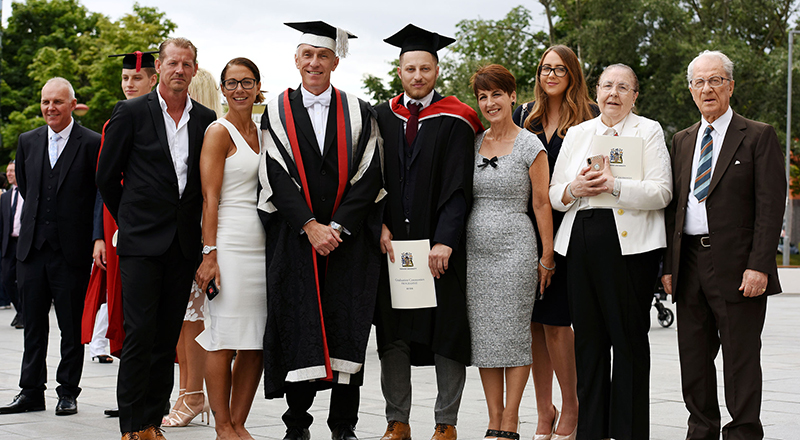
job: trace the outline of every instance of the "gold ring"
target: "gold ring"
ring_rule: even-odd
[[[762,288],[762,293],[766,291],[766,288]]]

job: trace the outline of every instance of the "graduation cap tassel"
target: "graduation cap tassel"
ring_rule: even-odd
[[[337,28],[336,42],[337,52],[337,56],[341,58],[345,58],[349,53],[349,32],[340,28]]]

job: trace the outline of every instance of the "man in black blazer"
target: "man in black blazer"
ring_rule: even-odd
[[[199,168],[199,158],[205,129],[216,117],[214,112],[188,98],[188,86],[197,70],[195,46],[187,39],[171,37],[160,45],[156,69],[160,75],[160,82],[156,90],[142,97],[118,102],[105,130],[105,139],[97,170],[97,185],[105,204],[119,226],[117,248],[120,261],[125,338],[122,349],[117,388],[121,431],[124,439],[142,433],[149,439],[159,432],[163,411],[173,385],[173,366],[176,346],[201,245],[200,222],[202,202]]]
[[[672,163],[674,196],[666,211],[667,249],[664,259],[663,285],[677,303],[678,337],[683,395],[689,413],[687,439],[719,439],[721,429],[723,439],[761,439],[764,435],[760,417],[762,374],[760,362],[761,334],[765,321],[767,296],[781,292],[776,263],[776,249],[781,229],[786,189],[783,167],[784,158],[774,129],[770,125],[746,119],[731,110],[729,103],[734,87],[732,62],[721,52],[702,52],[690,63],[687,77],[694,100],[702,115],[700,122],[673,136]],[[721,428],[717,391],[715,359],[722,345],[726,405],[733,420]]]
[[[74,123],[71,114],[77,104],[72,86],[66,79],[56,77],[49,80],[42,89],[41,110],[47,125],[19,135],[16,161],[16,175],[20,193],[26,201],[22,211],[17,253],[19,292],[27,306],[23,308],[25,326],[24,349],[20,385],[22,390],[10,405],[0,408],[0,413],[14,413],[45,410],[44,391],[47,378],[45,362],[49,329],[49,315],[51,303],[55,306],[61,337],[61,360],[57,372],[59,402],[56,407],[56,415],[76,414],[84,351],[80,340],[83,305],[92,262],[92,214],[96,190],[93,179],[101,135]]]
[[[17,245],[20,229],[20,214],[25,201],[20,194],[16,179],[15,168],[15,161],[12,160],[7,166],[6,175],[11,188],[0,196],[0,264],[3,288],[10,298],[17,313],[10,324],[18,329],[24,328],[23,307],[21,298],[18,292],[16,267],[17,263]]]

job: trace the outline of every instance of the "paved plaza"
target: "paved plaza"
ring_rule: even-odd
[[[46,393],[47,411],[22,414],[0,415],[0,440],[47,439],[119,439],[118,419],[103,416],[103,409],[115,407],[115,388],[118,360],[109,365],[90,361],[87,349],[82,384],[83,391],[78,400],[79,414],[60,418],[54,415],[57,398],[55,391],[55,369],[58,362],[58,331],[54,312],[51,312],[50,340],[48,360],[48,389]],[[762,417],[767,439],[800,440],[800,294],[784,294],[770,298],[763,342],[764,391]],[[672,440],[683,438],[688,414],[681,400],[676,325],[664,329],[658,324],[654,308],[650,336],[652,357],[651,380],[651,439]],[[367,355],[365,384],[362,388],[360,419],[356,432],[361,440],[378,439],[385,431],[384,406],[379,383],[379,364],[373,334]],[[24,333],[8,325],[13,317],[13,310],[0,310],[0,405],[8,404],[17,393]],[[436,389],[433,367],[413,369],[413,406],[411,418],[412,434],[416,440],[428,440],[434,427],[433,411]],[[458,424],[459,438],[479,440],[486,428],[487,418],[482,389],[477,368],[470,367]],[[280,417],[285,409],[284,400],[265,400],[259,389],[247,426],[256,439],[282,439],[284,430]],[[524,440],[532,438],[536,425],[536,413],[533,387],[530,380],[522,402],[520,434]],[[198,417],[188,428],[168,428],[165,434],[168,440],[191,439],[214,439],[213,421],[207,427]],[[316,420],[311,429],[312,439],[321,440],[331,438],[325,423],[329,392],[321,392],[311,411]],[[718,359],[718,382],[722,383],[721,359]],[[720,403],[725,400],[719,386]],[[721,413],[727,415],[723,402]],[[177,394],[177,388],[172,395],[173,401]]]

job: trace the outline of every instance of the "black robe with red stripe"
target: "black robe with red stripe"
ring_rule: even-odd
[[[264,385],[267,398],[282,397],[287,383],[314,380],[322,389],[334,382],[359,385],[363,382],[363,365],[374,309],[380,264],[379,246],[382,204],[376,202],[382,189],[380,144],[372,107],[363,101],[350,99],[349,104],[356,103],[362,124],[361,133],[348,148],[347,183],[338,206],[334,210],[339,186],[339,154],[337,148],[337,110],[335,90],[329,112],[324,151],[320,153],[309,116],[302,102],[300,89],[287,91],[268,105],[262,118],[265,154],[261,164],[267,170],[260,177],[263,186],[271,186],[271,193],[265,201],[263,189],[259,198],[259,214],[266,230],[268,319],[264,339]],[[311,217],[325,226],[332,220],[344,226],[350,234],[342,233],[343,242],[325,259],[318,254],[314,265],[313,249],[302,228]],[[290,153],[291,149],[277,133],[287,132],[283,96],[287,93],[306,179],[300,175],[298,164]],[[280,127],[275,128],[269,115],[270,107],[280,113]],[[307,182],[310,208],[302,185],[303,179]],[[357,173],[361,177],[354,183],[350,182]],[[345,107],[345,114],[356,110]],[[263,209],[268,201],[272,209]],[[353,127],[348,127],[348,138]],[[315,273],[319,280],[319,293]]]

